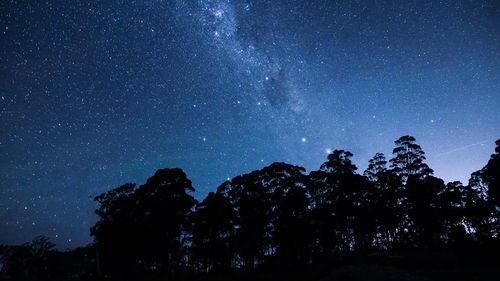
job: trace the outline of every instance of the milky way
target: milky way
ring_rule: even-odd
[[[390,153],[395,139],[404,134],[413,134],[427,154],[429,164],[439,178],[467,181],[469,174],[486,164],[500,131],[500,7],[495,1],[338,1],[158,1],[109,1],[54,3],[41,1],[7,2],[0,11],[0,70],[0,243],[22,243],[39,234],[46,235],[63,249],[91,242],[88,229],[95,223],[93,196],[126,182],[142,183],[160,167],[182,167],[197,189],[195,197],[201,199],[226,179],[280,161],[301,165],[309,171],[317,169],[332,149],[346,149],[354,152],[354,160],[361,171],[376,152]]]

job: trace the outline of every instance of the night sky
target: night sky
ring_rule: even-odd
[[[62,249],[90,243],[89,228],[96,222],[94,196],[126,182],[142,183],[160,167],[179,167],[184,169],[196,189],[195,197],[201,199],[226,179],[280,161],[304,166],[309,171],[317,169],[331,149],[347,149],[354,153],[354,161],[362,172],[368,160],[377,152],[391,153],[394,139],[406,134],[414,135],[427,154],[430,167],[446,181],[457,180],[467,182],[470,173],[483,167],[494,150],[494,141],[500,137],[500,3],[496,1],[232,1],[225,0],[168,1],[2,1],[0,15],[0,243],[23,243],[40,234],[46,235]]]

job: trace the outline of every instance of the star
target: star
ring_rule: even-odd
[[[222,17],[224,12],[222,10],[218,9],[214,11],[213,14],[215,17],[220,18]]]

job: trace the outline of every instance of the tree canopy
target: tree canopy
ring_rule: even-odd
[[[110,274],[122,272],[125,264],[129,273],[162,272],[168,276],[187,270],[206,273],[239,270],[250,272],[272,268],[291,270],[305,269],[333,261],[340,256],[361,255],[382,251],[389,252],[403,249],[422,248],[468,243],[484,243],[498,238],[498,225],[500,141],[496,142],[497,148],[484,168],[472,174],[468,185],[457,182],[446,183],[433,175],[433,171],[425,162],[425,153],[414,137],[404,136],[396,140],[392,158],[388,162],[383,153],[376,153],[361,175],[352,161],[352,152],[335,149],[318,169],[309,173],[302,167],[284,163],[274,163],[259,170],[235,177],[223,183],[199,203],[189,194],[195,191],[185,173],[179,169],[160,169],[142,185],[128,183],[95,197],[100,207],[95,211],[100,219],[90,231],[94,237],[103,272]]]

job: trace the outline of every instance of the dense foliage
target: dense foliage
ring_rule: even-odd
[[[500,139],[496,142],[497,148],[486,166],[473,174],[467,186],[457,182],[446,183],[436,177],[425,162],[425,154],[412,136],[403,136],[395,142],[392,159],[387,160],[382,153],[377,153],[369,162],[368,168],[361,175],[351,160],[352,153],[341,150],[333,151],[319,169],[306,174],[304,168],[284,163],[275,163],[256,171],[236,177],[223,183],[200,203],[189,194],[195,190],[181,169],[160,169],[144,185],[126,184],[94,198],[100,204],[96,212],[100,219],[90,231],[93,236],[96,268],[94,277],[125,279],[140,276],[166,277],[176,279],[187,272],[200,274],[239,271],[248,272],[269,271],[292,272],[314,270],[325,264],[332,264],[346,257],[364,257],[388,254],[407,249],[424,249],[444,247],[464,248],[468,245],[497,245],[499,228]],[[17,253],[30,258],[7,255],[2,275],[12,280],[20,261],[34,263],[33,270],[43,270],[43,266],[35,265],[43,262],[43,251],[51,251],[52,247],[47,241],[38,239],[34,245],[28,245],[27,249],[39,248],[35,251]]]

